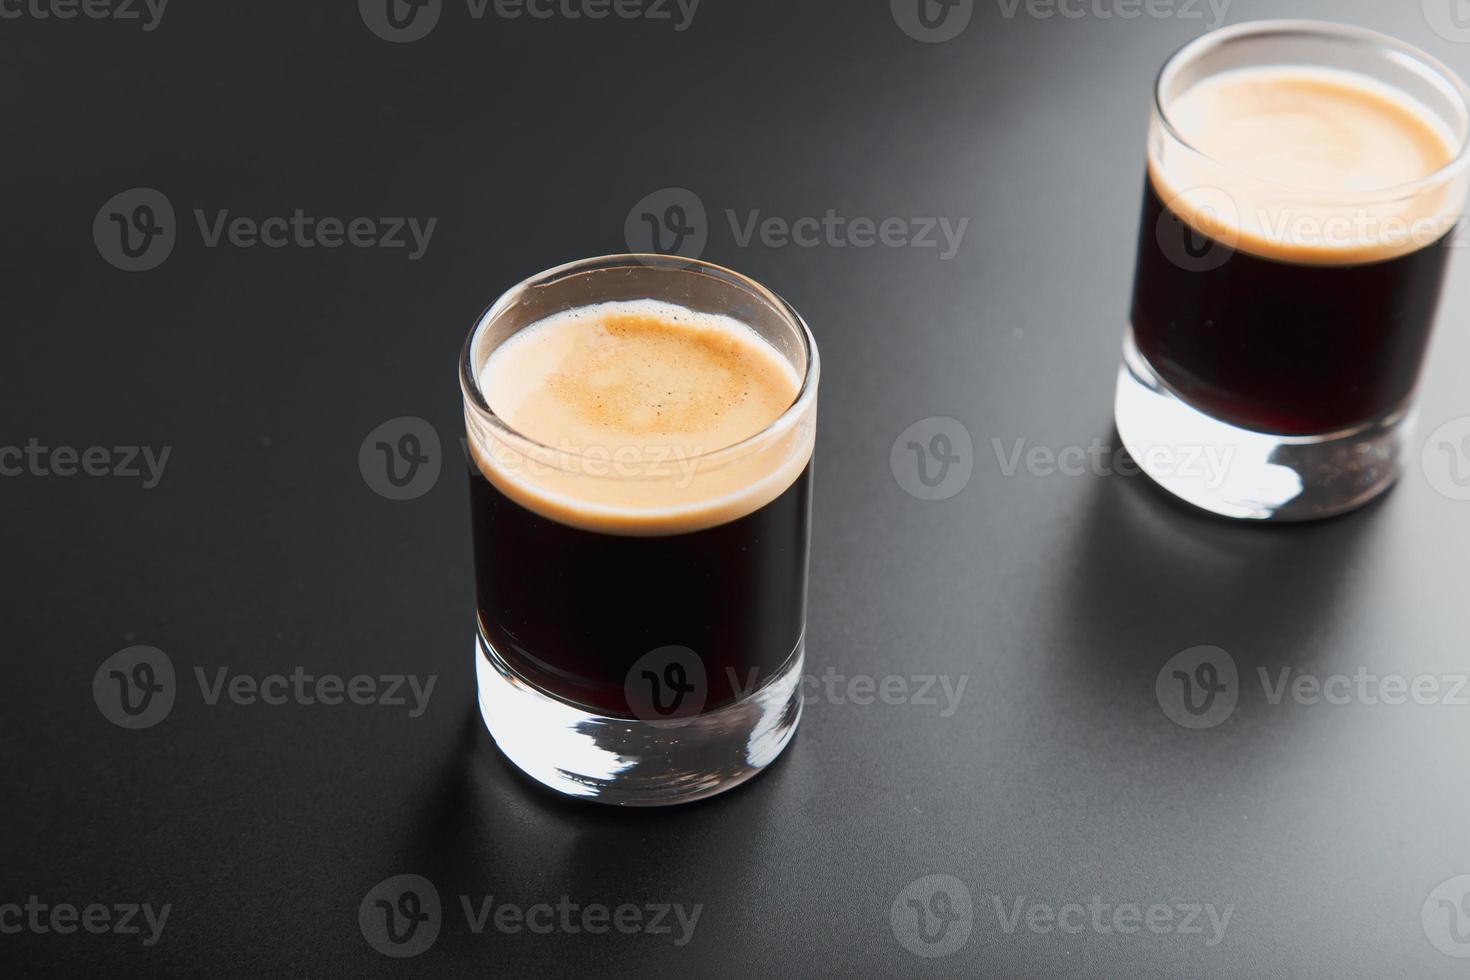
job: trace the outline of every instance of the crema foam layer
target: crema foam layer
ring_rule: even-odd
[[[1398,90],[1353,72],[1296,66],[1237,69],[1200,81],[1176,98],[1166,112],[1176,131],[1197,153],[1163,138],[1151,138],[1149,168],[1155,189],[1173,212],[1199,231],[1227,245],[1265,257],[1309,264],[1357,264],[1394,258],[1436,242],[1453,228],[1464,208],[1464,186],[1457,180],[1414,186],[1455,160],[1459,142],[1436,114]]]
[[[624,535],[663,535],[698,530],[741,517],[774,500],[800,476],[812,453],[814,417],[782,417],[796,401],[803,382],[787,358],[742,321],[653,300],[596,304],[564,311],[522,329],[492,352],[481,369],[478,385],[493,413],[520,437],[508,436],[468,413],[470,448],[483,475],[515,502],[541,515],[575,527]]]

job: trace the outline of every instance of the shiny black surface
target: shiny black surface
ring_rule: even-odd
[[[1048,472],[1025,454],[1111,442],[1111,398],[1132,278],[1149,89],[1160,62],[1209,20],[1056,16],[980,1],[963,35],[926,45],[898,30],[886,3],[703,2],[687,31],[656,22],[473,19],[449,0],[432,35],[403,45],[373,37],[352,3],[175,3],[156,30],[87,17],[0,22],[7,189],[0,267],[6,358],[0,381],[0,445],[173,446],[163,479],[21,477],[0,479],[5,522],[0,902],[173,904],[162,937],[0,932],[4,975],[209,976],[1463,976],[1466,961],[1438,953],[1420,920],[1432,888],[1470,870],[1469,707],[1269,703],[1256,673],[1450,675],[1467,671],[1470,505],[1438,493],[1416,459],[1394,493],[1359,514],[1313,527],[1241,528],[1179,508],[1134,476]],[[490,745],[474,707],[473,582],[455,359],[475,315],[508,285],[560,261],[627,248],[624,225],[635,202],[670,185],[693,189],[710,215],[705,255],[769,284],[802,311],[821,344],[824,370],[815,469],[808,667],[816,679],[798,738],[772,770],[726,797],[666,812],[616,812],[555,799],[516,775]],[[429,250],[206,246],[192,214],[439,217]],[[500,903],[702,904],[694,936],[470,931],[459,898]],[[208,702],[195,679],[239,674],[438,675],[427,707]],[[1002,930],[993,905],[1091,903],[1233,905],[1226,936]],[[739,243],[754,210],[765,217],[970,218],[960,249]],[[127,274],[100,259],[90,229],[104,201],[133,186],[163,190],[181,219],[177,247],[158,269]],[[974,438],[973,476],[961,494],[934,502],[905,493],[889,468],[892,444],[910,424],[936,415],[960,419]],[[165,650],[179,675],[176,703],[159,725],[133,732],[104,718],[91,690],[104,659],[135,643]],[[1171,656],[1200,644],[1228,650],[1246,686],[1227,722],[1194,732],[1165,717],[1154,684]],[[409,872],[434,882],[445,917],[437,941],[416,959],[388,959],[366,943],[357,912],[379,881]],[[403,502],[373,492],[357,467],[364,436],[387,420],[412,414],[434,424],[445,459],[433,489]],[[1424,383],[1421,435],[1470,412],[1470,281],[1457,254]],[[950,957],[918,958],[896,939],[889,912],[911,881],[951,874],[973,895],[973,933]],[[1392,31],[1470,73],[1470,48],[1432,32],[1417,3],[1237,0],[1228,19],[1316,14]],[[958,704],[852,703],[845,678],[968,678]]]

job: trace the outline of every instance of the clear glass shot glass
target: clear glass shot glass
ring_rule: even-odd
[[[1131,314],[1117,386],[1114,418],[1123,443],[1142,469],[1170,493],[1210,512],[1240,519],[1286,521],[1329,517],[1359,507],[1391,487],[1401,471],[1412,428],[1415,396],[1449,259],[1465,207],[1470,94],[1455,73],[1426,53],[1385,35],[1344,25],[1307,21],[1262,21],[1238,25],[1196,38],[1169,59],[1158,76],[1148,138],[1148,163]],[[1174,117],[1186,92],[1229,71],[1279,69],[1359,81],[1441,134],[1449,159],[1439,170],[1405,184],[1348,192],[1289,184],[1221,162],[1192,143]]]
[[[615,255],[575,262],[541,273],[509,289],[480,318],[465,344],[460,373],[468,438],[478,617],[475,660],[483,722],[504,754],[531,778],[566,794],[614,804],[657,805],[689,801],[724,791],[758,773],[779,755],[794,734],[800,715],[819,357],[810,331],[791,305],[755,281],[711,263],[658,255]],[[644,445],[548,445],[527,437],[494,412],[495,392],[482,390],[485,364],[504,342],[551,315],[596,304],[647,299],[739,320],[788,363],[800,385],[793,402],[764,429],[735,445],[671,456]]]

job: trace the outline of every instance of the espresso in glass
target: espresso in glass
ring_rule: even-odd
[[[592,260],[549,272],[487,313],[467,349],[467,416],[482,711],[497,742],[521,768],[557,789],[611,803],[674,803],[720,791],[757,772],[786,745],[799,715],[808,558],[816,362],[808,331],[785,303],[751,281],[718,267],[646,256]]]
[[[1275,520],[1326,517],[1358,506],[1387,488],[1395,479],[1465,195],[1463,156],[1468,124],[1463,85],[1438,63],[1387,37],[1340,26],[1302,22],[1262,22],[1221,31],[1183,49],[1162,72],[1151,133],[1129,330],[1118,394],[1118,430],[1140,465],[1166,488],[1200,506],[1229,516]],[[1183,472],[1188,458],[1213,453],[1214,484]]]
[[[528,437],[583,455],[606,446],[610,472],[619,453],[641,474],[664,459],[672,480],[616,482],[592,491],[578,470],[559,469],[525,481],[476,450],[471,486],[479,615],[489,641],[522,676],[554,695],[610,716],[637,717],[639,705],[628,703],[628,671],[648,652],[668,645],[689,648],[701,658],[706,676],[705,709],[718,708],[735,701],[747,678],[772,678],[795,651],[803,629],[810,494],[810,463],[798,453],[782,453],[777,471],[762,457],[725,470],[718,493],[686,501],[679,473],[707,451],[735,445],[765,429],[793,403],[801,381],[780,354],[738,321],[649,300],[584,306],[549,318],[523,331],[492,354],[480,378],[493,412]]]

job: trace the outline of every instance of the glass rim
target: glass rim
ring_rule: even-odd
[[[1170,138],[1195,155],[1251,183],[1305,193],[1334,200],[1387,202],[1414,197],[1435,186],[1449,182],[1465,170],[1470,160],[1470,88],[1455,70],[1422,49],[1388,34],[1348,24],[1310,19],[1266,19],[1250,21],[1206,33],[1182,45],[1164,62],[1155,79],[1153,106],[1156,118]],[[1293,35],[1358,43],[1382,49],[1385,54],[1418,63],[1419,70],[1456,102],[1464,118],[1467,131],[1459,137],[1459,145],[1451,159],[1430,174],[1405,183],[1359,191],[1326,191],[1274,181],[1241,172],[1195,146],[1176,126],[1166,107],[1165,87],[1183,68],[1227,43],[1246,37],[1268,37],[1274,35],[1288,37]]]
[[[734,456],[795,426],[806,414],[816,395],[820,370],[818,347],[807,323],[789,302],[757,281],[731,269],[703,260],[659,253],[614,253],[566,262],[533,275],[506,288],[477,318],[463,346],[460,358],[460,384],[467,411],[471,411],[500,438],[572,460],[584,460],[601,462],[601,458],[546,444],[524,434],[494,412],[481,389],[474,358],[478,342],[485,328],[510,306],[512,297],[527,289],[552,285],[571,275],[625,268],[659,268],[682,273],[703,273],[750,291],[795,326],[806,361],[799,389],[791,404],[766,426],[736,443],[683,457],[687,461],[707,462],[722,457]]]

